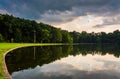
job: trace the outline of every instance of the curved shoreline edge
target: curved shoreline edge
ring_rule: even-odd
[[[9,52],[19,48],[27,47],[32,46],[46,46],[59,45],[64,45],[62,44],[31,44],[29,45],[24,45],[13,48],[10,49],[4,53],[3,52],[2,59],[2,72],[5,78],[6,79],[12,79],[11,75],[9,74],[5,60],[6,53],[7,55]]]
[[[30,47],[28,46],[18,46],[20,47],[16,47],[9,50],[4,53],[2,57],[2,71],[5,78],[6,79],[12,79],[11,75],[9,74],[5,60],[5,56],[10,52],[16,49],[26,47]]]

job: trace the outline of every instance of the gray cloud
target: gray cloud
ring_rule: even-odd
[[[120,15],[113,15],[115,16],[110,16],[106,17],[103,19],[103,23],[101,24],[99,24],[95,26],[92,27],[95,28],[102,28],[106,26],[113,25],[119,25],[120,23]]]
[[[59,24],[71,21],[80,16],[93,15],[105,17],[104,16],[112,17],[110,16],[116,15],[120,13],[120,0],[11,0],[1,0],[0,3],[0,9],[1,9],[5,10],[9,12],[15,16],[21,17],[23,18],[32,19],[37,21],[40,22],[40,21],[52,24]],[[107,25],[116,24],[116,23],[118,24],[119,19],[115,20],[112,18],[110,18],[110,20],[107,17],[104,21],[104,23],[100,25],[93,26],[97,28],[99,27]],[[110,21],[111,19],[113,21]]]
[[[63,11],[65,12],[55,11],[55,12],[48,10],[50,11],[48,11],[45,13],[39,16],[42,17],[36,21],[38,21],[38,22],[42,21],[43,22],[48,22],[54,24],[59,24],[65,22],[71,21],[77,17],[77,15],[73,12],[75,11]]]
[[[7,0],[5,0],[0,2],[3,4],[1,4],[4,9],[5,7],[8,11],[12,11],[10,12],[14,14],[19,13],[20,15],[21,16],[22,16],[35,19],[38,18],[39,15],[44,13],[49,10],[54,11],[52,12],[56,11],[60,11],[63,12],[67,10],[71,11],[73,7],[79,7],[80,12],[77,13],[81,13],[78,15],[86,14],[86,12],[95,13],[102,13],[107,11],[109,12],[118,11],[120,6],[119,4],[120,2],[119,0],[108,0],[110,1],[106,0],[18,0],[20,1],[16,0],[11,0],[13,1]]]

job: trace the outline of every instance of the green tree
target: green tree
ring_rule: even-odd
[[[62,42],[65,43],[73,43],[73,39],[69,33],[70,32],[64,31],[62,31]]]
[[[14,35],[14,41],[17,42],[21,42],[22,40],[21,41],[22,37],[22,34],[20,30],[21,29],[16,28],[14,32],[15,32]]]
[[[49,42],[50,36],[50,31],[49,31],[46,29],[42,29],[41,39],[42,37],[41,43],[43,42],[46,43],[44,42]]]
[[[0,42],[3,42],[4,40],[2,35],[0,33]]]
[[[79,32],[74,31],[70,33],[73,39],[73,43],[78,43],[79,42],[79,38],[80,34]]]
[[[51,35],[52,34],[51,38],[51,42],[55,43],[59,43],[62,42],[62,34],[60,30],[61,29],[56,29],[52,30],[52,31]]]

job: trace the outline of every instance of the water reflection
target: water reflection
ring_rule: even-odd
[[[34,57],[33,57],[35,61],[36,57],[36,47],[34,45]]]
[[[81,44],[83,45],[71,46],[67,46],[69,45],[63,46],[53,46],[35,47],[31,47],[19,49],[15,50],[8,54],[7,53],[6,60],[7,66],[10,74],[12,75],[13,79],[120,79],[120,75],[119,77],[120,71],[120,60],[119,55],[120,57],[120,51],[119,46],[107,45],[100,45],[100,46],[93,44]]]

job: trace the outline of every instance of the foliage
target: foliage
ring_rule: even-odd
[[[104,32],[97,33],[91,32],[93,33],[88,33],[84,31],[80,33],[73,31],[75,32],[71,32],[72,38],[73,36],[74,43],[100,43],[98,44],[103,43],[109,43],[116,44],[120,44],[120,31],[118,30],[116,30],[112,33],[108,33],[108,34]]]
[[[0,42],[3,42],[4,40],[2,35],[0,33]]]
[[[62,42],[65,43],[72,43],[73,41],[73,39],[71,35],[70,36],[70,32],[69,34],[68,32],[64,30],[63,32],[62,30]]]
[[[120,31],[118,30],[117,30],[112,33],[107,33],[103,32],[97,33],[91,32],[93,33],[87,33],[86,31],[82,31],[81,33],[75,31],[71,32],[65,31],[67,30],[62,30],[58,28],[53,27],[53,26],[42,23],[38,23],[34,21],[28,20],[23,19],[15,17],[8,15],[4,15],[0,14],[0,42],[4,41],[7,42],[16,42],[14,43],[18,42],[29,43],[33,43],[35,38],[33,37],[36,36],[36,42],[39,43],[113,43],[120,44]],[[36,31],[35,35],[34,32],[34,31]]]
[[[53,26],[42,23],[38,23],[34,21],[28,20],[23,19],[15,17],[8,15],[4,15],[0,14],[0,34],[2,34],[2,37],[3,35],[5,41],[8,42],[19,42],[30,43],[34,42],[34,35],[36,35],[36,42],[43,43],[50,43],[48,42],[59,43],[63,42],[65,43],[69,43],[73,42],[69,40],[63,41],[62,38],[63,30],[56,28],[53,27]],[[68,33],[67,30],[65,33],[69,35],[69,31]],[[36,31],[36,34],[34,34],[34,31]],[[67,39],[69,39],[69,36],[68,37]]]
[[[62,34],[60,29],[55,30],[57,29],[53,29],[52,31],[51,42],[61,43],[62,41]],[[53,35],[53,33],[54,33],[54,34]]]

